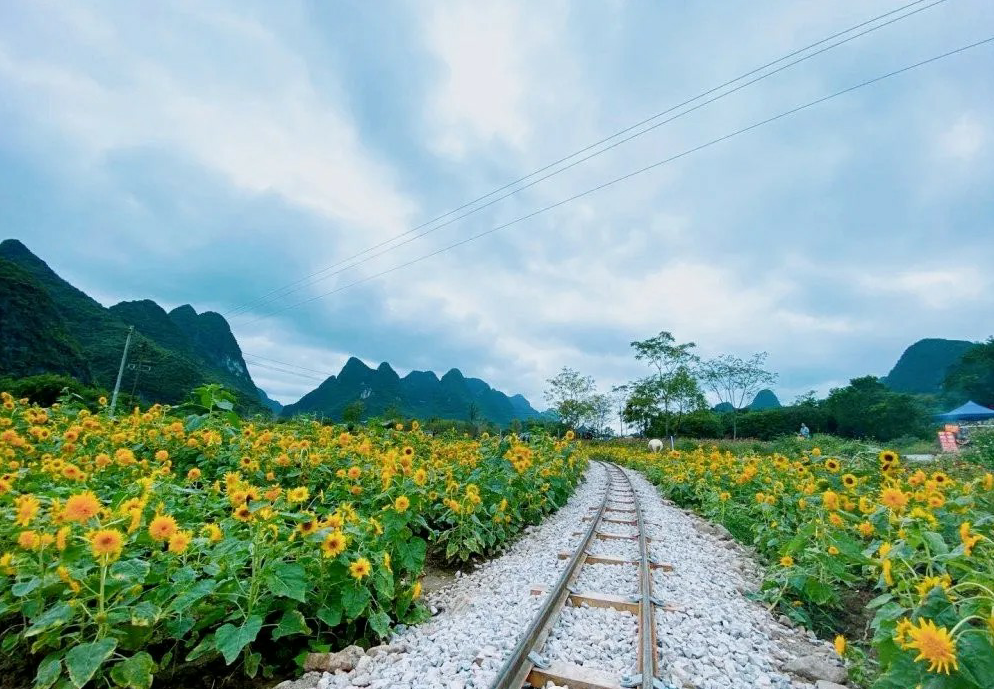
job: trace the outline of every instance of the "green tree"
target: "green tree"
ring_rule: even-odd
[[[680,407],[679,417],[693,398],[692,388],[700,389],[693,375],[691,367],[699,359],[691,352],[697,345],[692,342],[677,344],[672,334],[667,331],[661,331],[656,336],[640,341],[634,341],[629,344],[634,349],[636,360],[646,362],[655,373],[650,377],[653,383],[647,383],[642,388],[643,395],[648,392],[648,388],[654,386],[657,406],[661,407],[665,435],[670,435],[670,424],[674,407]]]
[[[902,436],[926,436],[930,430],[928,411],[917,397],[911,394],[891,392],[874,375],[851,379],[849,387],[832,389],[823,404],[827,416],[826,423],[829,431],[848,437],[858,438],[865,437],[885,441]]]
[[[564,367],[557,375],[547,380],[548,387],[544,394],[546,401],[557,413],[562,424],[569,428],[575,428],[590,415],[592,407],[591,399],[596,390],[596,386],[592,377],[582,375],[577,371],[568,367]]]
[[[737,411],[744,406],[747,399],[752,399],[759,390],[772,384],[777,380],[777,375],[764,369],[767,352],[760,352],[747,359],[742,359],[733,355],[722,355],[701,363],[698,370],[704,385],[714,393],[721,403],[731,405],[733,428],[733,438],[737,438]]]
[[[356,399],[345,406],[343,410],[343,420],[346,424],[357,425],[361,422],[362,416],[365,410],[365,405],[362,400]]]
[[[952,365],[948,370],[943,386],[946,392],[964,402],[969,399],[986,406],[994,406],[994,336],[984,343],[975,345],[966,351],[958,363]]]

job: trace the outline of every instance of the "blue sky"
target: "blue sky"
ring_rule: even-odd
[[[223,313],[400,233],[618,130],[774,58],[900,5],[875,1],[548,2],[223,3],[105,3],[7,2],[0,7],[0,233],[21,239],[63,276],[105,304],[148,297],[168,307],[186,303]],[[994,333],[994,45],[989,44],[800,113],[428,260],[281,313],[257,307],[229,319],[245,352],[335,373],[350,354],[400,370],[457,368],[540,403],[544,380],[565,364],[594,375],[603,390],[644,372],[630,355],[627,342],[665,330],[698,343],[701,354],[769,352],[781,397],[826,390],[862,373],[885,374],[905,347],[923,336],[981,340]],[[435,233],[276,301],[279,306],[334,290],[766,117],[879,74],[994,34],[994,5],[987,0],[950,0],[765,80]],[[281,401],[294,401],[317,381],[253,365],[256,382]]]

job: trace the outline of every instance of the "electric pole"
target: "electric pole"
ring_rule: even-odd
[[[112,396],[110,407],[110,418],[114,417],[118,397],[126,362],[127,355],[132,335],[134,330],[134,326],[130,326],[126,340],[118,373]]]

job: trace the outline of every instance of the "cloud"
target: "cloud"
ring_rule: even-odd
[[[986,272],[982,272],[971,267],[955,266],[943,269],[906,270],[901,272],[878,275],[864,275],[861,279],[866,289],[879,292],[911,297],[918,305],[933,309],[947,309],[955,307],[962,307],[963,302],[991,302],[989,291],[991,282]]]
[[[977,157],[985,148],[988,137],[987,129],[974,113],[964,113],[950,126],[939,134],[938,141],[938,147],[940,155],[957,159],[961,161],[968,162]]]

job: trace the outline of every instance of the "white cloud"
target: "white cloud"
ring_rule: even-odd
[[[984,150],[988,137],[987,129],[977,116],[973,113],[964,113],[951,125],[939,134],[937,143],[940,155],[944,157],[953,158],[966,162],[973,160]]]
[[[881,274],[868,274],[861,276],[860,280],[867,289],[880,292],[908,296],[914,299],[921,305],[931,309],[960,308],[963,303],[987,298],[990,281],[986,274],[969,266],[959,266],[942,269],[923,269]]]
[[[325,84],[320,93],[311,82],[307,63],[261,24],[245,17],[163,10],[157,19],[173,30],[139,24],[100,31],[101,21],[78,10],[67,16],[49,15],[52,22],[72,22],[72,28],[84,27],[83,37],[101,36],[98,49],[86,42],[73,51],[37,50],[45,57],[20,55],[6,45],[0,33],[0,83],[10,98],[70,141],[97,168],[108,154],[132,148],[158,148],[187,157],[247,193],[277,195],[288,203],[355,227],[363,235],[343,238],[360,244],[405,230],[416,204],[395,187],[391,167],[367,150],[342,98]],[[236,44],[235,49],[169,60],[170,41],[186,33],[205,43]]]

